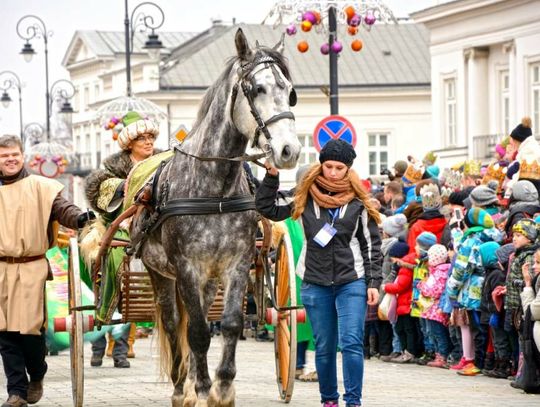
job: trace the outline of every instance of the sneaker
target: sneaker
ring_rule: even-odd
[[[18,395],[10,395],[6,402],[3,403],[1,407],[25,407],[28,405],[26,400],[22,398]]]
[[[117,368],[130,368],[130,362],[125,359],[121,360],[115,360],[114,363],[114,367]]]
[[[409,363],[414,359],[414,355],[413,355],[406,350],[401,354],[401,355],[395,358],[391,359],[391,362],[394,363],[401,363],[399,364]]]
[[[332,401],[325,401],[322,405],[323,407],[327,407],[338,406],[338,401],[334,400],[330,400]]]
[[[36,381],[30,381],[29,384],[27,392],[27,400],[28,404],[34,404],[38,402],[41,398],[43,394],[43,378],[42,380]]]
[[[446,364],[446,360],[442,355],[438,354],[436,354],[436,356],[434,360],[427,363],[427,366],[431,367],[444,368],[445,368]]]
[[[523,389],[523,385],[522,385],[516,380],[514,380],[510,382],[510,386],[514,388],[522,390]]]
[[[392,353],[388,355],[382,355],[378,358],[383,362],[390,362],[391,360],[392,359],[399,356],[399,354],[397,353]]]
[[[435,359],[435,355],[431,352],[425,352],[420,358],[416,359],[416,363],[419,365],[427,365],[427,364]]]
[[[90,365],[93,367],[98,367],[102,365],[103,361],[103,355],[95,354],[93,354],[91,358]]]
[[[458,363],[450,367],[451,370],[461,370],[467,365],[473,362],[473,360],[469,360],[464,357],[462,357]]]
[[[456,372],[460,375],[465,376],[475,376],[481,374],[481,369],[475,366],[473,362],[467,364],[463,369]]]

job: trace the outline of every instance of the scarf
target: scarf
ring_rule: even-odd
[[[8,185],[18,181],[24,178],[29,175],[26,169],[26,168],[23,167],[21,171],[19,173],[9,176],[4,176],[4,175],[0,173],[0,185]]]
[[[321,175],[318,176],[310,187],[309,193],[314,200],[320,207],[327,208],[337,208],[346,205],[356,197],[356,195],[352,187],[351,178],[357,177],[356,173],[352,170],[349,170],[348,174],[342,179],[338,181],[330,181]]]

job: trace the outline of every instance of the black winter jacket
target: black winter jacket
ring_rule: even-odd
[[[382,280],[382,265],[381,240],[376,222],[368,216],[367,210],[359,199],[355,199],[341,208],[339,216],[334,223],[334,227],[338,231],[325,247],[321,247],[313,239],[325,224],[331,222],[331,217],[328,210],[320,207],[309,197],[304,211],[301,217],[301,221],[304,231],[305,239],[297,267],[297,273],[305,282],[324,286],[339,285],[354,281],[365,276],[368,288],[378,288]],[[293,191],[278,191],[279,185],[279,176],[266,175],[256,193],[256,208],[264,216],[275,221],[283,220],[291,216],[293,208]]]

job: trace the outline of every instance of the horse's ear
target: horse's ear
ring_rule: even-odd
[[[285,35],[286,34],[282,33],[281,37],[277,44],[273,47],[273,49],[281,54],[283,54],[285,48],[284,43]]]
[[[247,40],[241,28],[239,28],[236,33],[235,38],[235,43],[238,57],[243,60],[247,60],[251,57],[252,53]]]
[[[256,48],[260,48],[260,44],[258,40],[256,40],[255,44]]]

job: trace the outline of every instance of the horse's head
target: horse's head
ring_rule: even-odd
[[[253,145],[269,153],[269,160],[278,168],[291,168],[295,166],[301,150],[301,145],[296,135],[294,114],[289,109],[296,104],[296,93],[291,83],[288,69],[285,60],[281,54],[283,47],[283,38],[274,48],[258,47],[251,49],[242,30],[238,29],[235,39],[238,59],[235,72],[236,78],[236,83],[232,91],[231,117],[236,128],[253,142]]]

